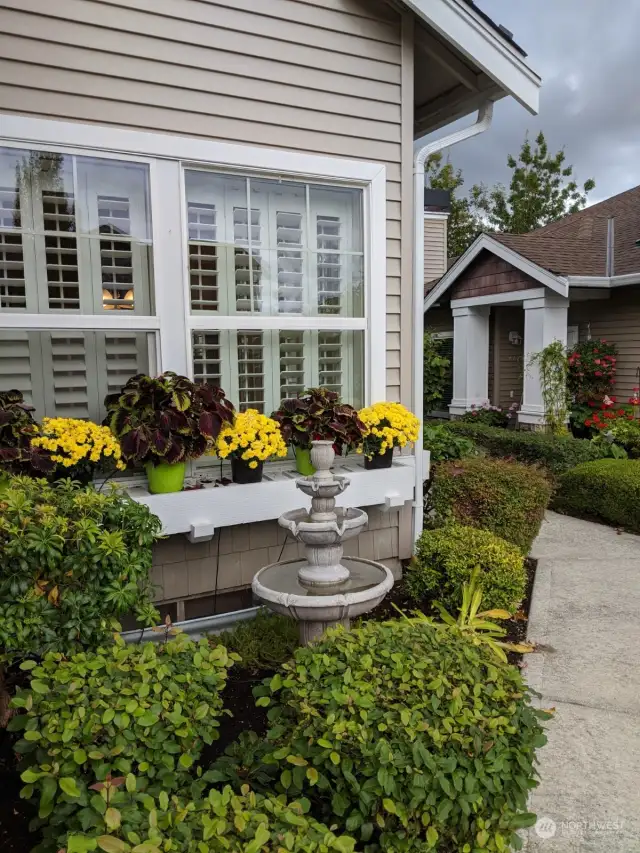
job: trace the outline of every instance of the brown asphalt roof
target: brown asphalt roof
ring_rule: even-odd
[[[635,247],[635,242],[640,239],[640,185],[527,234],[521,235],[498,233],[490,236],[551,272],[561,275],[605,276],[606,272],[607,219],[614,217],[614,275],[620,275],[640,272],[640,247]]]

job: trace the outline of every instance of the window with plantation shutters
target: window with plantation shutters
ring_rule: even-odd
[[[359,405],[364,397],[363,347],[364,286],[362,190],[215,173],[187,168],[185,175],[191,314],[199,317],[192,338],[194,376],[219,381],[240,409],[255,408],[270,414],[286,398],[315,385],[325,385],[340,393],[344,400]],[[251,329],[245,326],[247,316],[254,321]]]
[[[104,395],[119,389],[131,375],[149,369],[150,342],[147,333],[126,328],[107,332],[92,328],[96,316],[147,316],[152,312],[151,223],[148,196],[148,167],[141,164],[39,150],[0,148],[0,324],[4,314],[17,315],[11,329],[0,328],[0,390],[19,389],[36,408],[38,415],[102,419]],[[46,329],[32,329],[28,317],[46,315]],[[66,317],[83,318],[70,329]],[[25,318],[24,329],[18,326],[22,314]]]

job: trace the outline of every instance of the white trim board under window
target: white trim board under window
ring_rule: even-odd
[[[137,352],[141,359],[131,370],[171,370],[193,376],[192,349],[195,333],[217,333],[230,344],[232,335],[258,333],[272,348],[266,376],[274,400],[282,390],[279,370],[295,392],[299,384],[322,380],[320,345],[348,344],[352,363],[358,359],[351,341],[363,340],[362,398],[356,403],[385,399],[386,269],[385,168],[377,164],[191,138],[8,115],[0,117],[0,146],[133,163],[147,170],[152,252],[149,277],[139,280],[134,310],[120,310],[131,297],[129,292],[98,295],[81,292],[70,310],[51,310],[41,314],[32,302],[0,309],[0,331],[4,335],[43,335],[43,341],[75,333],[86,340],[85,362],[97,363],[99,374],[104,344],[100,336],[115,336],[114,350],[122,349],[123,335],[129,343],[129,354],[122,352],[122,365]],[[270,311],[215,310],[205,297],[199,310],[190,310],[194,287],[190,269],[189,242],[206,249],[215,224],[206,208],[189,207],[185,194],[185,171],[195,170],[256,180],[275,178],[307,188],[304,206],[267,213],[267,226],[275,237],[268,249],[281,274],[270,277]],[[331,209],[330,189],[351,188],[361,194],[361,245],[342,252],[339,241],[353,231],[353,209]],[[121,194],[104,191],[96,197],[101,220],[95,222],[104,242],[107,225],[132,216]],[[363,282],[361,311],[346,303],[352,298],[338,283],[341,271],[360,262]],[[250,197],[247,204],[231,204],[226,212],[227,221],[236,221],[236,241],[250,243],[253,237],[248,211],[256,208]],[[297,376],[286,376],[286,357],[280,358],[283,346],[289,342],[287,332],[310,346]],[[95,263],[106,281],[117,256],[124,256],[127,247],[105,244]],[[307,266],[306,282],[296,289],[298,260]],[[105,380],[87,373],[83,381],[102,388]],[[317,307],[312,313],[295,309],[304,301]],[[342,391],[346,397],[357,392],[347,382]],[[225,369],[236,377],[238,366],[232,362]],[[229,397],[239,384],[230,378]],[[344,293],[346,300],[332,298],[333,291]],[[290,311],[279,310],[286,297]],[[104,311],[107,302],[114,303],[114,310]],[[307,244],[299,235],[307,228]],[[116,375],[125,378],[126,370],[116,370]],[[322,203],[323,187],[327,190],[324,209]],[[143,207],[142,195],[136,203]]]

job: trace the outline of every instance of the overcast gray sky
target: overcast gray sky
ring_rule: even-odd
[[[638,45],[640,30],[640,0],[475,0],[497,22],[505,25],[528,54],[528,62],[543,78],[540,114],[533,117],[512,99],[505,99],[496,105],[492,129],[480,136],[452,148],[449,153],[452,163],[463,168],[466,188],[475,182],[507,182],[510,174],[505,162],[508,153],[517,154],[526,130],[533,134],[542,128],[552,151],[564,147],[579,182],[593,176],[597,185],[589,200],[596,201],[640,184],[640,49]]]

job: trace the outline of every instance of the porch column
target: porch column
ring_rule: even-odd
[[[545,414],[539,370],[537,366],[529,364],[531,357],[555,341],[560,341],[566,348],[567,340],[567,324],[569,300],[554,294],[548,294],[541,298],[524,299],[523,306],[525,314],[524,337],[523,394],[522,405],[517,417],[520,423],[536,425],[545,425]]]
[[[489,327],[490,306],[476,307],[452,307],[454,327],[453,348],[453,398],[448,409],[452,415],[461,415],[473,405],[481,405],[488,400]]]

